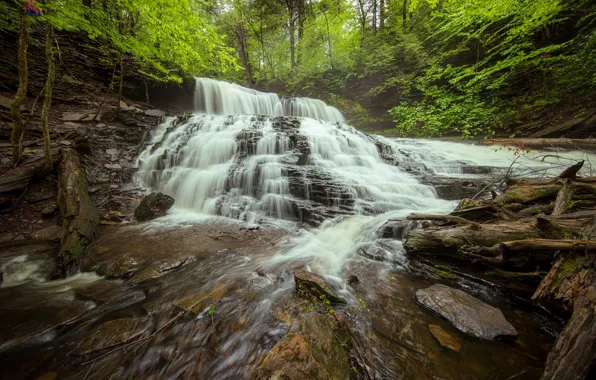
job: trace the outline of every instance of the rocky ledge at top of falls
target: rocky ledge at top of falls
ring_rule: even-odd
[[[454,289],[444,285],[437,284],[425,289],[416,291],[416,298],[422,305],[435,312],[445,318],[457,328],[462,331],[480,338],[491,339],[507,339],[516,338],[518,334],[514,327],[507,321],[500,310],[487,304],[468,294],[460,290]]]

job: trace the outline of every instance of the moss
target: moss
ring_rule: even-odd
[[[553,282],[553,287],[557,287],[560,283],[563,280],[576,269],[578,265],[579,265],[584,261],[585,257],[581,255],[575,254],[570,254],[563,259],[563,263],[559,268],[556,276]]]
[[[431,267],[431,270],[438,276],[444,279],[452,279],[456,278],[456,275],[451,272],[444,270],[439,269],[437,268]]]

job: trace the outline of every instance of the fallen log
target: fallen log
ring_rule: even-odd
[[[494,201],[497,205],[506,205],[512,203],[517,203],[524,204],[547,201],[555,198],[563,185],[560,183],[550,183],[552,184],[540,185],[514,185],[507,189],[506,192],[498,196]]]
[[[551,351],[548,356],[542,380],[558,379],[567,380],[578,380],[587,378],[596,359],[596,256],[593,251],[585,250],[560,255],[546,277],[543,279],[532,298],[534,301],[547,302],[557,302],[567,308],[574,308],[570,319],[563,330],[559,335]]]
[[[420,221],[424,220],[446,222],[444,223],[469,225],[474,224],[474,222],[470,221],[458,216],[446,215],[417,214],[415,213],[410,215],[405,219],[409,220]]]
[[[500,223],[480,225],[476,224],[443,228],[435,227],[411,230],[406,233],[404,240],[404,248],[411,253],[438,253],[450,255],[457,252],[459,248],[465,245],[471,245],[491,246],[503,241],[517,240],[536,237],[537,231],[533,223],[511,222],[502,222]]]
[[[77,271],[82,259],[99,223],[99,214],[90,200],[87,189],[87,183],[84,170],[80,165],[79,159],[76,153],[70,150],[62,150],[58,174],[58,201],[63,221],[63,226],[60,250],[55,262],[56,267],[52,277],[57,278],[65,277]]]
[[[45,163],[43,155],[37,155],[28,159],[20,165],[10,170],[1,176],[0,177],[0,194],[25,189],[32,178],[43,171]],[[51,156],[54,162],[58,160],[59,156],[59,151],[56,149],[52,149]]]
[[[496,211],[492,205],[487,206],[482,206],[460,210],[457,210],[450,213],[451,216],[459,217],[476,222],[481,222],[495,219],[495,215],[494,215]]]
[[[566,180],[563,184],[557,195],[551,215],[557,216],[562,214],[566,212],[570,203],[575,192],[575,186],[570,180]]]
[[[557,252],[587,252],[596,251],[596,241],[590,240],[566,240],[544,239],[528,239],[524,240],[510,241],[496,244],[491,247],[466,245],[460,248],[460,254],[475,258],[495,264],[500,265],[504,264],[514,257],[532,258],[544,261],[550,259]]]

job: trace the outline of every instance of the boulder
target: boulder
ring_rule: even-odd
[[[345,301],[338,295],[330,284],[321,276],[301,268],[294,271],[294,276],[296,285],[296,289],[299,295],[310,300],[312,296],[318,300],[323,298],[333,303],[344,303]]]
[[[429,329],[432,335],[436,338],[440,345],[451,350],[456,352],[460,352],[461,348],[461,344],[455,338],[440,327],[436,325],[428,325]]]
[[[272,348],[263,361],[256,378],[271,380],[299,380],[306,379],[317,380],[348,379],[352,378],[349,355],[347,348],[349,347],[349,336],[347,331],[341,328],[337,322],[329,315],[320,314],[315,312],[299,315],[292,325],[288,333]]]
[[[175,199],[167,195],[160,193],[154,192],[144,198],[139,205],[135,210],[135,216],[138,221],[145,221],[153,219],[165,215],[167,211],[173,206]]]
[[[416,291],[416,299],[424,306],[445,318],[461,331],[480,338],[489,339],[499,339],[516,338],[518,334],[514,327],[506,320],[501,311],[460,290],[454,289],[444,285],[437,284],[425,289]]]
[[[125,318],[105,322],[89,334],[85,341],[81,344],[76,352],[79,355],[85,355],[129,342],[134,339],[141,337],[149,333],[151,322],[146,318]]]

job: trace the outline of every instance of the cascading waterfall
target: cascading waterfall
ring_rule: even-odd
[[[207,78],[196,78],[195,99],[195,111],[216,115],[254,115],[277,116],[295,116],[306,117],[329,121],[345,122],[344,116],[334,107],[329,106],[320,100],[300,97],[280,98],[277,94],[261,92],[230,83]]]

